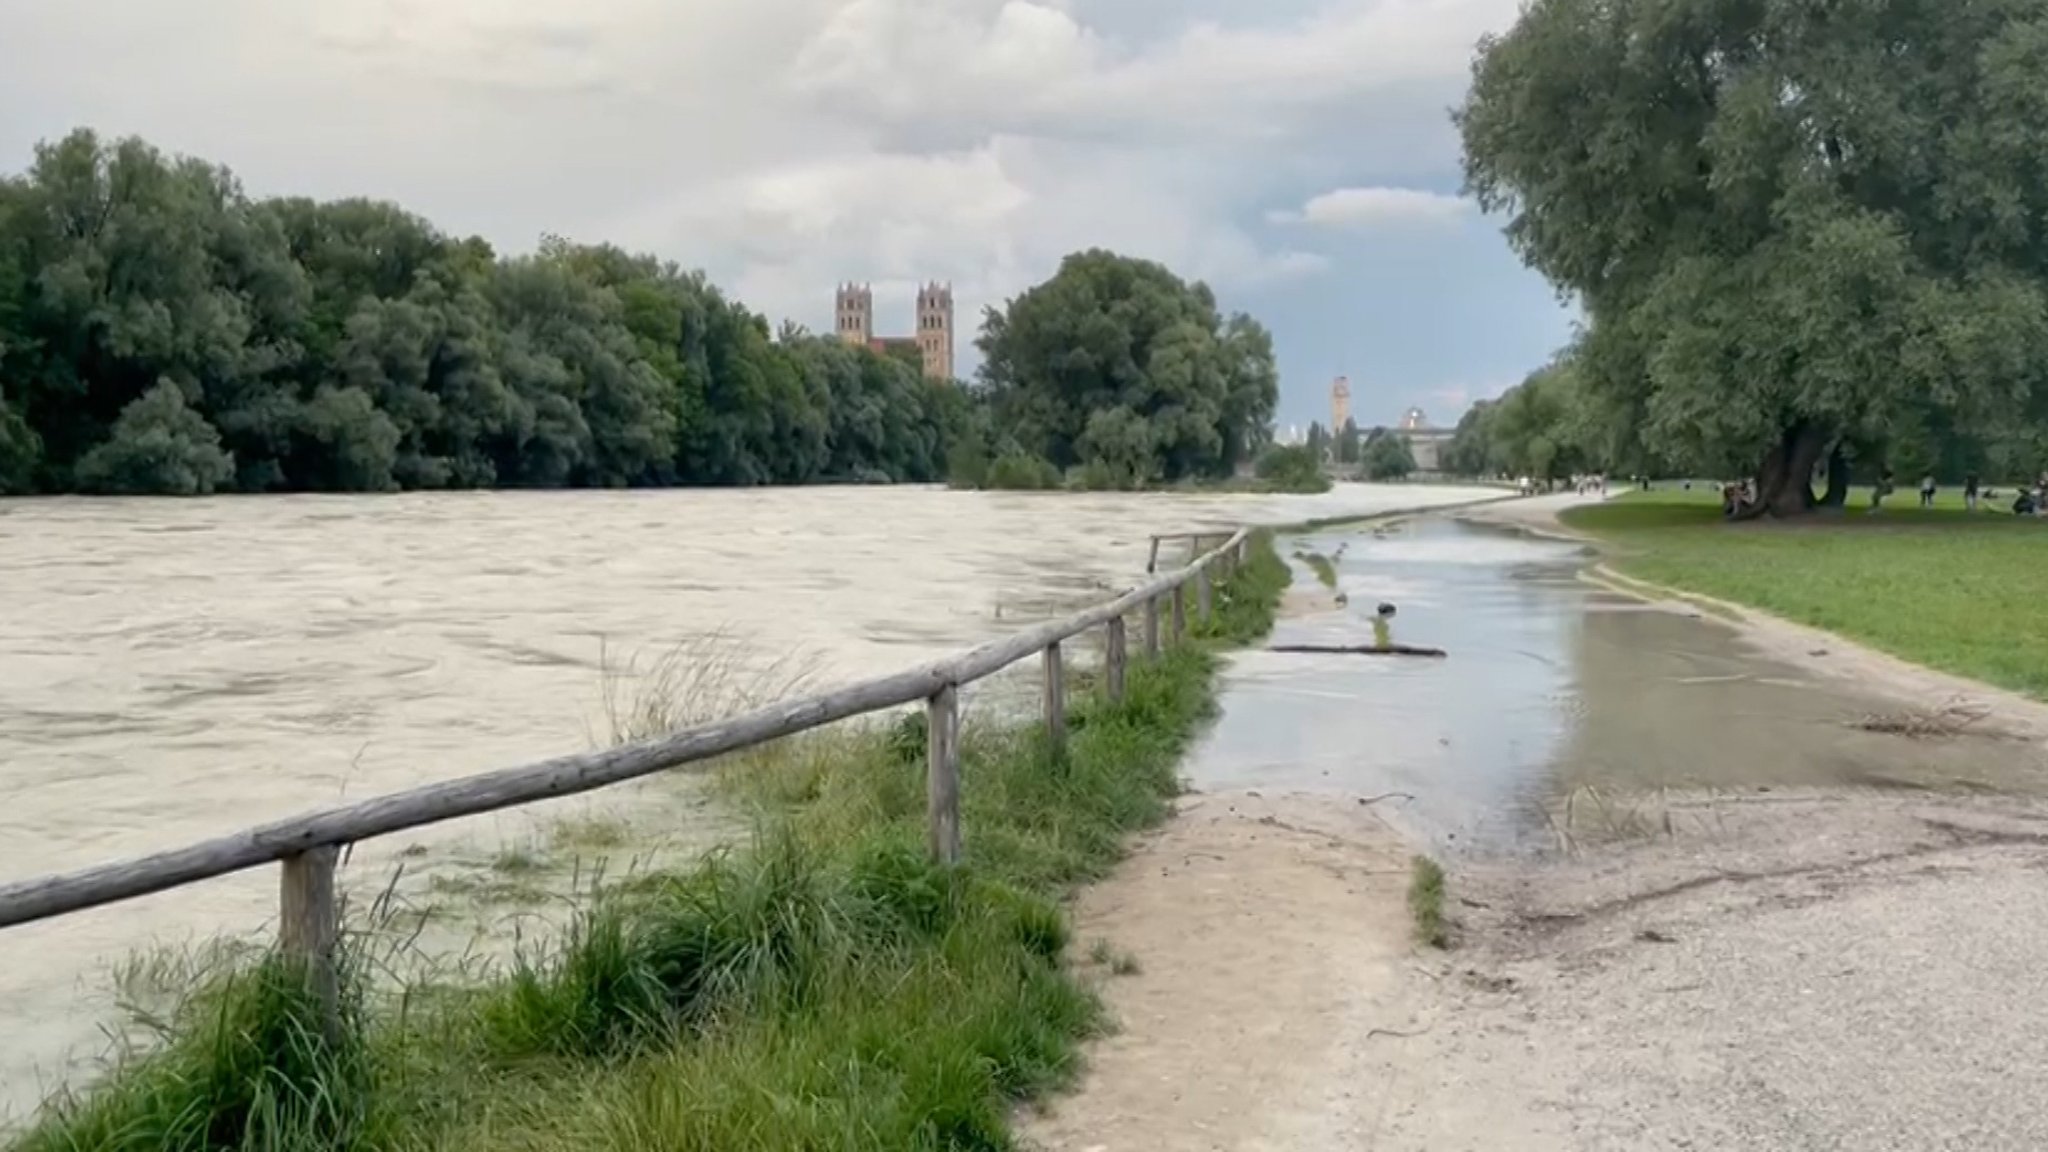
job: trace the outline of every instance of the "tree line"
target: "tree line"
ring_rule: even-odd
[[[2027,478],[2048,465],[2048,57],[2048,10],[2033,0],[1897,0],[1852,6],[1688,0],[1533,0],[1509,32],[1480,42],[1470,93],[1458,112],[1468,193],[1507,220],[1506,235],[1523,260],[1581,305],[1586,318],[1572,346],[1505,396],[1466,414],[1450,453],[1461,470],[1557,476],[1580,470],[1754,478],[1756,501],[1742,513],[1792,515],[1845,499],[1848,484],[1895,471]]]
[[[1071,256],[1051,281],[988,313],[979,342],[986,359],[979,384],[927,380],[913,359],[770,323],[696,273],[655,257],[547,237],[531,255],[501,256],[481,239],[452,237],[396,205],[363,199],[250,198],[226,167],[82,130],[38,148],[26,173],[0,180],[0,492],[159,494],[518,487],[799,484],[834,481],[1036,485],[1042,471],[1110,488],[1228,475],[1264,445],[1277,387],[1270,338],[1249,316],[1222,316],[1207,286],[1186,283],[1160,265],[1097,251]]]

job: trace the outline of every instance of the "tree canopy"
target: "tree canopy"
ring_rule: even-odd
[[[1061,471],[1079,470],[1092,487],[1137,487],[1149,482],[1227,476],[1256,459],[1269,440],[1278,382],[1270,334],[1243,313],[1224,317],[1207,285],[1186,282],[1160,264],[1092,249],[1066,257],[1053,277],[987,314],[978,344],[984,356],[980,383],[988,408],[992,455],[1027,454]]]
[[[1808,479],[1823,461],[1833,466],[1827,498],[1839,499],[1849,464],[1927,452],[1938,439],[2010,446],[2012,427],[2042,428],[2048,400],[2048,28],[2048,10],[2033,0],[1912,0],[1818,5],[1792,0],[1532,0],[1510,32],[1482,41],[1459,122],[1469,190],[1486,209],[1508,215],[1507,236],[1525,261],[1583,304],[1589,322],[1570,360],[1581,418],[1575,434],[1618,467],[1626,455],[1670,469],[1755,475],[1759,510],[1791,515],[1816,504]],[[1506,416],[1507,399],[1482,421]]]
[[[781,334],[703,277],[654,258],[548,238],[534,255],[500,258],[482,240],[453,238],[394,205],[364,200],[250,199],[227,168],[83,131],[39,148],[27,173],[0,181],[0,490],[187,494],[236,491],[800,483],[832,479],[925,481],[942,478],[949,434],[965,423],[968,398],[949,382],[928,381],[904,362],[787,327]]]

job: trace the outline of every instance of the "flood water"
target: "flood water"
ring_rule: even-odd
[[[1195,752],[1186,772],[1197,789],[1328,790],[1365,797],[1398,792],[1379,809],[1405,831],[1447,853],[1538,851],[1654,832],[1670,811],[1661,801],[1679,793],[1831,786],[2048,792],[2048,767],[2038,746],[1992,738],[1910,739],[1857,726],[1875,717],[1896,717],[1913,708],[1759,655],[1723,621],[1646,606],[1578,579],[1588,559],[1582,547],[1434,517],[1376,530],[1346,529],[1280,541],[1283,550],[1332,556],[1348,605],[1279,621],[1273,644],[1362,645],[1371,641],[1370,619],[1379,601],[1395,604],[1394,640],[1448,651],[1440,659],[1248,652],[1235,659],[1228,674],[1224,717]],[[1297,596],[1314,598],[1322,588],[1306,565],[1296,561]]]
[[[273,497],[184,501],[0,501],[0,881],[170,848],[306,809],[591,747],[613,730],[604,668],[655,668],[664,652],[681,652],[674,687],[739,695],[804,681],[817,687],[910,666],[1128,587],[1142,574],[1150,532],[1314,519],[1476,499],[1490,491],[1348,485],[1319,497],[976,495],[908,488]],[[146,945],[260,931],[275,913],[276,869],[264,869],[49,922],[0,931],[0,1116],[17,1115],[105,1047],[97,1032],[112,1016],[110,966]],[[532,859],[600,846],[637,852],[688,851],[727,829],[688,783],[667,778],[363,845],[349,861],[344,881],[373,888],[400,862],[436,896],[475,896],[442,934],[458,948],[472,919],[495,930],[509,915],[486,890],[524,875]]]

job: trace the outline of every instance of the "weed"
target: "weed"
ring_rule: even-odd
[[[1407,893],[1407,899],[1417,941],[1431,948],[1444,949],[1450,946],[1449,926],[1445,911],[1445,873],[1439,864],[1426,856],[1416,855],[1411,860],[1411,878]]]

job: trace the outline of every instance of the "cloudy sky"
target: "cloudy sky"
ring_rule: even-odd
[[[953,282],[964,321],[1050,274],[1065,252],[1099,245],[1157,259],[1214,285],[1228,307],[1253,312],[1275,332],[1283,378],[1282,424],[1326,413],[1329,379],[1348,374],[1360,422],[1390,421],[1412,403],[1441,423],[1517,379],[1567,337],[1570,317],[1503,245],[1497,226],[1457,199],[1457,144],[1445,111],[1461,97],[1474,38],[1513,20],[1513,0],[580,0],[0,0],[0,168],[23,168],[35,142],[86,125],[229,163],[253,192],[393,198],[451,231],[482,234],[507,252],[529,249],[543,232],[622,243],[702,268],[769,317],[829,328],[834,283],[873,282],[880,330],[909,329],[912,291],[921,278]]]

